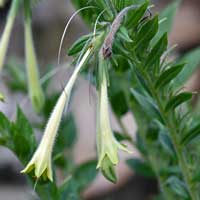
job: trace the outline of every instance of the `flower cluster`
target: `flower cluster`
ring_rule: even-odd
[[[95,30],[93,36],[94,38],[87,44],[85,46],[78,60],[78,64],[75,69],[69,81],[62,92],[54,108],[48,121],[41,141],[32,158],[25,168],[20,172],[24,173],[28,173],[34,170],[35,176],[38,178],[42,177],[51,181],[53,181],[52,165],[52,153],[57,133],[64,110],[65,106],[67,106],[70,98],[71,92],[80,71],[93,52],[100,49],[99,57],[98,76],[99,80],[98,91],[97,126],[97,139],[98,161],[97,168],[101,170],[104,176],[109,180],[113,182],[117,180],[114,167],[119,163],[118,154],[118,150],[129,152],[126,147],[118,142],[114,136],[111,128],[109,116],[109,104],[107,90],[107,66],[109,58],[112,53],[112,44],[116,33],[120,26],[124,14],[127,11],[125,10],[119,14],[119,15],[113,23],[110,34],[108,34],[105,40],[105,32],[102,30],[98,37],[96,34],[96,27],[99,18],[103,12],[99,15],[95,24]],[[37,60],[33,40],[31,23],[32,19],[31,12],[31,1],[23,1],[24,9],[25,46],[26,66],[28,78],[29,94],[33,106],[36,112],[41,111],[45,102],[45,99],[39,79],[39,73]],[[6,26],[0,41],[0,70],[3,67],[9,40],[14,21],[21,1],[19,0],[13,0],[7,20]],[[3,3],[0,0],[0,7]],[[80,9],[82,10],[88,7]],[[103,42],[103,47],[101,48]]]

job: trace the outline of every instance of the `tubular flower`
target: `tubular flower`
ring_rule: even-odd
[[[24,173],[28,173],[34,169],[35,169],[35,176],[38,178],[42,176],[49,179],[51,181],[53,181],[52,173],[52,169],[51,165],[52,161],[52,153],[55,140],[57,133],[57,132],[61,119],[65,106],[67,106],[70,98],[71,92],[71,91],[76,80],[79,72],[83,65],[88,58],[90,54],[92,49],[91,48],[87,50],[87,51],[76,68],[69,81],[60,96],[55,106],[47,124],[41,141],[37,149],[32,158],[25,168],[25,169],[20,172]]]
[[[116,182],[116,177],[114,169],[114,166],[118,164],[119,161],[118,156],[118,149],[120,149],[127,152],[130,152],[126,147],[118,142],[115,138],[112,131],[109,118],[109,108],[107,89],[107,84],[106,67],[108,67],[102,63],[106,62],[104,59],[104,61],[100,63],[100,73],[99,71],[100,77],[99,76],[100,83],[100,87],[98,97],[97,128],[97,143],[98,155],[99,155],[97,167],[98,169],[99,167],[106,178],[113,182]]]
[[[44,96],[39,80],[39,78],[38,65],[34,47],[33,40],[31,25],[31,17],[29,16],[31,11],[30,11],[28,5],[25,11],[25,45],[26,61],[26,65],[28,77],[29,94],[32,104],[36,112],[42,111],[41,110],[44,104],[45,99]]]
[[[7,17],[7,22],[0,40],[0,70],[2,70],[4,64],[5,58],[7,52],[9,40],[13,26],[16,15],[19,7],[20,1],[21,0],[13,0],[11,6],[9,13]],[[0,7],[4,5],[5,1],[0,0]]]
[[[6,2],[5,0],[0,0],[0,8],[3,7]]]

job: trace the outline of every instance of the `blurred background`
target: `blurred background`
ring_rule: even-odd
[[[40,67],[42,72],[47,65],[56,65],[58,49],[61,36],[67,21],[74,11],[74,9],[69,0],[60,0],[59,3],[55,0],[44,0],[33,9],[33,32],[35,45]],[[158,189],[156,180],[148,179],[132,173],[122,162],[119,167],[118,171],[119,177],[119,183],[115,186],[106,182],[100,175],[95,182],[83,195],[85,199],[94,199],[102,200],[111,199],[115,200],[122,199],[127,200],[131,199],[138,200],[146,200],[151,199],[151,195],[157,193]],[[74,95],[74,100],[70,108],[74,113],[78,127],[79,137],[75,149],[74,154],[76,162],[80,163],[85,160],[95,157],[94,147],[95,139],[95,102],[89,104],[89,99],[88,82],[84,80],[80,79],[80,87],[78,87]],[[170,39],[170,44],[178,44],[175,53],[179,55],[184,53],[200,45],[200,28],[199,24],[200,16],[200,0],[183,0],[176,16],[173,30],[169,37]],[[28,200],[33,192],[27,187],[25,179],[19,172],[22,167],[13,154],[0,146],[0,200]],[[66,56],[66,49],[81,35],[88,33],[88,29],[80,18],[76,17],[72,22],[65,37],[61,59],[64,67],[70,62],[70,58]],[[23,23],[19,14],[16,21],[11,39],[9,49],[8,57],[15,57],[24,60],[24,50]],[[12,118],[15,111],[16,104],[20,102],[24,97],[20,95],[14,95],[8,90],[4,84],[0,80],[0,90],[9,97],[6,105],[0,105],[0,110],[4,112],[8,117]],[[6,6],[0,10],[0,35],[5,24],[6,15],[10,5],[10,0],[8,0]],[[187,85],[194,90],[200,90],[199,72],[197,71],[192,79]],[[131,132],[135,132],[136,126],[132,117],[128,115],[124,117],[124,122]],[[154,0],[153,3],[155,6],[153,12],[161,10],[171,1],[165,0]],[[55,83],[54,87],[61,89],[61,85],[58,85],[56,78],[62,80],[66,80],[66,73],[60,72],[55,78]],[[29,113],[33,113],[27,109],[26,113],[31,119],[38,120],[35,116]],[[115,128],[118,128],[117,123],[113,117],[112,123]],[[134,156],[139,157],[138,153],[134,150]],[[29,108],[31,103],[24,102]]]

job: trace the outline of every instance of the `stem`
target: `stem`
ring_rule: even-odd
[[[157,104],[161,114],[162,114],[163,117],[166,125],[168,127],[173,144],[178,158],[179,165],[182,171],[183,177],[187,186],[187,188],[192,200],[198,200],[198,195],[197,193],[193,188],[190,176],[190,172],[189,172],[185,158],[183,154],[183,150],[179,144],[176,131],[176,127],[174,127],[174,125],[168,117],[165,112],[162,104],[159,97],[156,92],[152,83],[152,82],[149,77],[145,72],[144,74],[146,77],[153,96],[156,101]]]
[[[19,8],[20,2],[20,0],[13,0],[11,6],[7,19],[6,25],[1,38],[0,43],[0,70],[2,69],[4,64],[6,53],[7,53],[8,45],[10,37],[14,22],[16,16]]]
[[[168,189],[160,176],[160,171],[159,171],[157,159],[152,156],[151,152],[148,151],[146,154],[143,154],[144,158],[149,162],[156,176],[160,187],[163,194],[165,200],[172,199],[174,198],[170,198],[171,196],[171,195],[168,190]],[[142,138],[146,149],[151,149],[151,146],[145,142],[146,129],[144,125],[146,123],[141,120],[140,111],[139,109],[138,111],[138,106],[134,103],[129,104],[129,108],[130,107],[132,111],[136,111],[134,113],[134,119],[135,119],[138,126],[139,131],[140,135]]]

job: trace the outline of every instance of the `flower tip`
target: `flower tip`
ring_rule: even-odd
[[[45,98],[43,92],[41,88],[38,88],[37,91],[36,91],[31,94],[31,101],[34,109],[38,114],[42,109],[43,107],[45,102]],[[34,90],[36,90],[35,88]]]
[[[113,183],[117,183],[117,177],[115,172],[114,165],[110,160],[108,156],[105,156],[102,162],[100,167],[98,167],[102,170],[101,171],[105,178]]]

